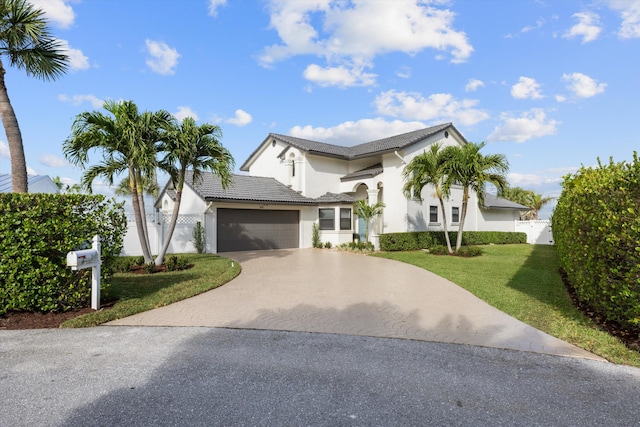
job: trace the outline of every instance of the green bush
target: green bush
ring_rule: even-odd
[[[435,245],[446,245],[444,231],[424,231],[422,232],[388,233],[380,236],[380,248],[384,251],[404,251],[425,249],[429,249]],[[475,245],[502,244],[515,244],[526,243],[526,233],[487,231],[464,231],[462,238],[462,245],[466,246]],[[457,237],[457,232],[450,232],[449,233],[451,243],[455,244]]]
[[[313,248],[322,248],[322,243],[320,239],[320,235],[319,224],[315,222],[312,226],[312,244]]]
[[[446,246],[442,245],[435,245],[430,248],[429,249],[429,253],[435,255],[448,255],[449,253],[448,249]]]
[[[553,234],[561,265],[580,300],[608,319],[629,327],[640,327],[640,218],[639,214],[640,190],[640,162],[635,152],[632,162],[610,163],[604,166],[599,160],[597,168],[583,167],[575,174],[564,177],[563,190],[552,218]]]
[[[192,234],[192,242],[196,249],[197,253],[201,254],[205,252],[206,248],[206,234],[205,230],[200,221],[198,221],[194,227]]]
[[[463,257],[474,257],[482,255],[482,249],[478,247],[474,246],[461,246],[457,252],[457,255]]]
[[[0,315],[10,311],[63,311],[88,305],[91,287],[91,269],[75,271],[66,266],[66,254],[70,251],[88,247],[93,236],[97,234],[101,236],[101,285],[106,290],[108,282],[114,271],[115,258],[119,255],[126,227],[126,220],[122,206],[100,195],[68,194],[63,195],[5,193],[0,195]]]
[[[330,249],[332,247],[332,243],[329,241],[328,241],[324,243],[324,248]]]

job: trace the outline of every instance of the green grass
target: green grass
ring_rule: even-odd
[[[110,281],[109,286],[103,293],[103,300],[108,299],[117,302],[111,307],[71,319],[60,326],[63,327],[89,327],[167,305],[199,294],[215,288],[228,282],[240,273],[240,265],[232,260],[215,255],[205,254],[206,255],[189,254],[184,256],[188,258],[193,267],[186,270],[171,272],[160,272],[152,274],[137,274],[127,273],[114,275]]]
[[[498,309],[544,332],[585,349],[615,363],[640,367],[640,352],[628,349],[622,342],[601,329],[590,319],[578,311],[573,304],[560,277],[558,257],[554,246],[532,245],[497,245],[483,247],[483,256],[468,258],[431,255],[422,251],[408,252],[393,252],[379,253],[375,255],[412,264],[430,271],[457,284]]]

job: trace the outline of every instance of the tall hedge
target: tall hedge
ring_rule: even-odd
[[[562,266],[579,299],[609,319],[628,326],[640,327],[640,166],[636,152],[632,162],[610,162],[604,166],[599,160],[597,167],[582,167],[577,173],[564,177],[563,190],[552,218],[554,239]]]
[[[384,251],[401,251],[427,249],[436,245],[446,245],[444,231],[423,231],[419,232],[386,233],[380,236],[380,248]],[[465,231],[463,235],[462,244],[466,246],[471,245],[504,244],[526,243],[527,233],[513,232],[483,231]],[[457,232],[449,232],[450,240],[455,241],[457,237]]]
[[[121,251],[126,225],[123,207],[100,195],[67,195],[0,193],[0,315],[12,310],[19,311],[64,311],[89,305],[91,285],[91,269],[72,271],[66,264],[66,254],[72,250],[88,248],[94,235],[98,234],[101,238],[101,254],[103,262],[101,269],[101,284],[108,287],[108,280],[113,273],[113,262]]]

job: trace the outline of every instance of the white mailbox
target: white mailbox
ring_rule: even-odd
[[[94,310],[98,310],[100,307],[100,274],[101,260],[100,256],[101,250],[100,239],[98,235],[94,236],[91,249],[81,250],[68,252],[66,258],[67,266],[74,270],[78,270],[88,268],[92,268],[92,281],[91,306]]]
[[[97,266],[100,262],[100,255],[97,250],[93,249],[87,249],[85,250],[73,251],[68,253],[66,258],[67,266],[72,268],[72,270],[78,270]]]

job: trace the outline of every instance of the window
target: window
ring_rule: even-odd
[[[452,207],[452,222],[454,223],[458,223],[460,219],[459,212],[459,207]]]
[[[320,230],[335,230],[335,209],[331,208],[320,208],[319,211],[319,222]]]
[[[295,166],[295,160],[293,159],[291,160],[292,170],[292,177],[295,177],[296,173]]]
[[[437,223],[438,221],[438,207],[436,206],[430,206],[429,217],[429,222],[433,223]]]
[[[349,208],[340,208],[340,230],[351,230],[351,209]]]

